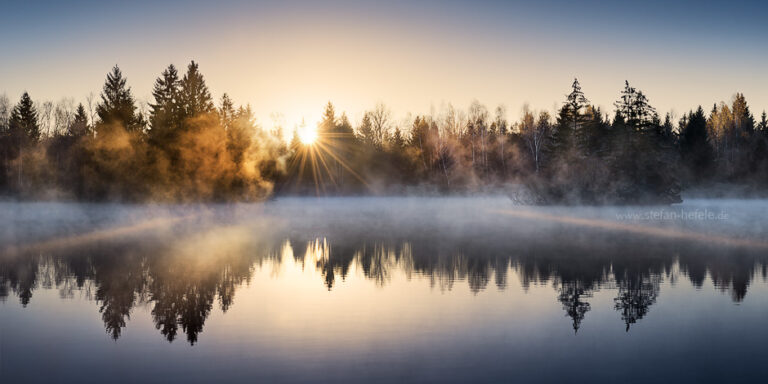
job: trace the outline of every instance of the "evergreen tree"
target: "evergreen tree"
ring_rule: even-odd
[[[20,191],[24,185],[24,153],[26,148],[32,147],[38,143],[40,138],[40,129],[38,123],[38,114],[32,100],[26,91],[24,92],[18,104],[14,107],[9,120],[9,133],[10,147],[8,151],[10,156],[18,158],[17,162],[18,166],[17,173],[18,181],[17,185]]]
[[[661,130],[660,134],[665,137],[669,138],[674,139],[675,134],[673,125],[672,120],[671,114],[668,112],[665,116],[664,123],[660,126]]]
[[[619,181],[617,195],[619,201],[628,202],[673,203],[680,201],[680,187],[675,168],[676,163],[673,138],[664,136],[660,120],[656,111],[649,103],[643,92],[632,87],[625,80],[625,87],[619,100],[615,103],[617,119],[620,115],[624,127],[617,126],[613,129],[625,131],[619,133],[621,139],[613,149],[614,153],[613,173]]]
[[[222,99],[222,104],[220,116],[222,127],[226,130],[227,138],[227,148],[233,161],[237,167],[241,167],[243,163],[248,149],[252,144],[256,129],[254,121],[253,113],[250,106],[244,107],[240,107],[235,111],[233,107],[233,102],[225,93]]]
[[[587,134],[584,131],[585,116],[582,110],[586,109],[589,103],[581,89],[578,79],[575,78],[572,87],[572,91],[567,97],[564,107],[565,119],[564,123],[569,126],[571,138],[573,142],[569,144],[582,150],[586,145],[586,138]]]
[[[399,127],[395,127],[391,138],[390,139],[390,147],[392,151],[396,152],[400,152],[404,149],[406,142]]]
[[[80,103],[77,108],[75,116],[71,125],[70,124],[68,135],[75,137],[81,137],[86,136],[89,132],[90,128],[88,124],[88,119],[87,114],[84,107],[82,103]]]
[[[326,140],[332,135],[334,130],[336,126],[336,122],[335,109],[332,103],[329,101],[326,106],[323,115],[322,119],[318,126],[318,140]]]
[[[766,115],[766,111],[764,110],[761,115],[761,117],[760,121],[757,126],[757,130],[765,135],[766,134],[768,134],[768,116]]]
[[[375,148],[375,139],[371,117],[370,112],[364,112],[363,118],[359,127],[358,126],[357,132],[360,141],[365,145],[371,148]]]
[[[19,102],[14,108],[11,113],[9,123],[9,135],[12,140],[13,145],[18,145],[17,150],[23,147],[34,145],[38,143],[40,139],[40,128],[38,122],[38,113],[31,98],[27,92],[24,92]]]
[[[708,176],[713,162],[713,153],[709,141],[706,118],[700,105],[695,112],[691,111],[683,123],[683,127],[680,133],[680,151],[683,164],[688,170],[695,183]]]
[[[187,66],[187,72],[181,81],[180,94],[180,107],[182,118],[189,118],[197,116],[200,114],[213,112],[215,109],[213,100],[204,79],[203,75],[199,71],[199,65],[193,61]]]
[[[621,114],[626,124],[630,129],[643,133],[650,131],[655,131],[658,126],[655,122],[659,120],[655,109],[649,104],[647,99],[643,92],[631,87],[627,81],[625,81],[625,87],[621,95],[620,100],[615,103],[617,114]]]
[[[117,124],[129,131],[136,131],[140,129],[140,122],[136,112],[136,106],[130,87],[126,86],[126,80],[117,64],[108,75],[101,96],[101,102],[97,105],[96,110],[102,127],[110,127]]]
[[[741,137],[749,136],[754,132],[755,124],[754,118],[750,110],[743,93],[736,93],[732,105],[732,110],[736,134]]]
[[[149,124],[152,130],[156,134],[165,130],[174,130],[178,128],[180,123],[179,119],[180,115],[179,105],[180,101],[180,83],[177,70],[172,63],[162,72],[161,76],[156,79],[152,93],[155,102],[150,105],[149,120]]]
[[[546,149],[550,172],[561,165],[564,161],[571,161],[569,158],[583,154],[587,145],[587,133],[585,127],[587,120],[584,111],[588,106],[588,101],[585,96],[577,79],[574,79],[572,86],[572,91],[567,95],[565,103],[560,109],[556,118],[556,122]]]
[[[218,111],[220,120],[223,127],[228,130],[232,127],[237,117],[242,117],[245,113],[239,113],[235,110],[233,102],[227,93],[223,93],[222,97]],[[245,112],[244,110],[241,112]]]

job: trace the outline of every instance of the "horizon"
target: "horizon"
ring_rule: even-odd
[[[574,77],[580,80],[588,100],[610,115],[625,80],[645,93],[662,117],[670,111],[676,119],[700,105],[708,112],[710,105],[730,101],[737,92],[744,93],[756,117],[768,106],[768,77],[760,69],[768,56],[758,48],[768,33],[758,22],[766,6],[745,1],[727,6],[741,15],[740,19],[722,19],[718,2],[678,2],[667,7],[659,2],[645,2],[642,6],[614,5],[595,7],[593,1],[575,7],[556,1],[535,4],[494,2],[435,2],[375,4],[368,2],[294,2],[271,4],[232,1],[214,7],[199,1],[181,8],[178,2],[165,3],[149,12],[142,1],[131,5],[82,1],[70,7],[59,4],[11,4],[8,21],[0,26],[0,36],[22,29],[29,35],[23,42],[5,39],[0,48],[9,59],[0,64],[0,89],[14,104],[25,90],[38,102],[70,98],[84,103],[89,92],[99,95],[105,76],[115,63],[120,66],[139,104],[151,103],[151,84],[170,63],[183,71],[190,59],[198,62],[217,104],[225,92],[239,105],[251,104],[259,125],[269,129],[279,122],[288,133],[303,120],[310,126],[319,121],[326,102],[332,102],[339,113],[345,112],[356,127],[365,113],[381,101],[390,108],[398,125],[410,117],[432,114],[448,103],[463,111],[476,99],[491,111],[503,104],[509,121],[517,121],[524,105],[552,112],[560,105]],[[108,10],[122,15],[117,21],[96,16]],[[615,34],[622,29],[630,31],[628,44]],[[639,23],[652,28],[642,31],[631,28]],[[559,6],[570,12],[552,12]]]

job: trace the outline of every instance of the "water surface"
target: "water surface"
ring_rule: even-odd
[[[518,207],[505,198],[341,198],[337,199],[280,199],[263,204],[187,206],[50,203],[0,203],[0,382],[394,382],[756,382],[768,376],[764,353],[768,337],[767,231],[768,202],[761,200],[689,200],[673,207]]]

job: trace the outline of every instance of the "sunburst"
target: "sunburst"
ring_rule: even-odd
[[[298,186],[305,179],[305,171],[310,174],[315,187],[315,194],[320,195],[326,194],[326,186],[340,187],[340,181],[343,181],[343,173],[347,173],[362,183],[366,188],[370,189],[369,184],[351,167],[343,153],[349,150],[341,143],[350,143],[352,138],[347,135],[335,133],[324,133],[315,128],[304,127],[296,132],[301,145],[294,149],[296,152],[289,166],[291,170],[297,171],[295,185]]]

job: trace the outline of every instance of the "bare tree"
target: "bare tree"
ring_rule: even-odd
[[[488,112],[486,107],[478,102],[476,99],[470,104],[469,111],[469,122],[472,126],[470,133],[471,137],[472,157],[473,166],[476,162],[475,155],[476,136],[480,138],[480,151],[479,155],[481,164],[485,170],[487,167],[487,154],[486,149]]]
[[[91,91],[86,98],[89,116],[90,121],[89,123],[92,128],[95,124],[95,111],[96,105],[95,94]],[[95,129],[90,130],[95,134]]]
[[[502,165],[502,170],[506,176],[506,170],[505,149],[504,147],[507,140],[507,122],[505,117],[506,113],[506,108],[500,104],[496,109],[495,123],[499,139],[500,145],[500,157]]]
[[[57,102],[54,109],[54,128],[52,134],[57,135],[66,133],[74,120],[75,112],[75,104],[73,98],[64,98]]]
[[[10,100],[5,93],[0,94],[0,129],[6,129],[8,126],[12,107],[11,106]]]
[[[379,102],[372,111],[368,112],[371,125],[373,144],[379,148],[381,148],[385,142],[387,140],[392,123],[391,112],[383,103]]]
[[[541,164],[541,157],[545,141],[549,134],[551,129],[551,121],[549,113],[545,111],[540,112],[538,121],[526,103],[523,107],[521,120],[519,124],[519,129],[533,160],[536,173],[540,172]]]
[[[41,131],[44,132],[44,135],[49,137],[52,136],[51,130],[53,125],[53,114],[54,106],[53,102],[49,101],[44,101],[41,105],[39,112],[40,121],[39,119]]]

